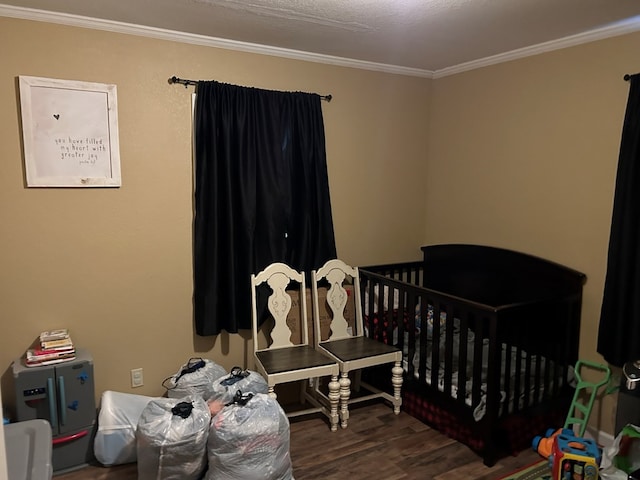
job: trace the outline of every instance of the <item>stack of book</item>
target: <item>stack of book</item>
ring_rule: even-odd
[[[70,336],[68,329],[58,329],[49,331],[42,332],[32,347],[27,350],[26,355],[25,363],[28,367],[48,365],[69,361],[75,359],[75,348]]]

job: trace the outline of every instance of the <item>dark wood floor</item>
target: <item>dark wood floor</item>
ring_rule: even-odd
[[[465,446],[448,438],[403,412],[396,416],[390,407],[381,401],[352,408],[349,428],[332,433],[325,418],[321,416],[308,416],[291,420],[291,442],[290,449],[295,479],[352,480],[494,480],[520,467],[528,465],[542,458],[530,448],[517,455],[502,459],[492,468],[486,467],[478,456]],[[137,464],[109,468],[90,466],[73,472],[55,476],[55,480],[78,480],[83,479],[106,480],[133,480],[137,478]]]

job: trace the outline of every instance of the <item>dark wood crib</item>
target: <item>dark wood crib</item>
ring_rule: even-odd
[[[573,367],[578,359],[582,290],[586,278],[584,274],[550,261],[514,251],[482,245],[447,244],[423,247],[423,261],[360,268],[361,298],[367,333],[371,338],[396,345],[404,351],[403,410],[467,445],[481,455],[486,465],[491,466],[503,455],[516,453],[530,446],[533,437],[563,424],[573,397]],[[365,380],[385,389],[386,373],[368,371]]]

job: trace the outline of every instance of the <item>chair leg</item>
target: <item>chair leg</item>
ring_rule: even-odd
[[[269,385],[268,388],[268,396],[274,399],[277,399],[277,395],[275,392],[274,387],[273,385]]]
[[[340,413],[341,425],[342,429],[347,428],[348,424],[349,415],[348,404],[350,396],[350,387],[351,381],[348,372],[342,372],[341,377],[339,381],[340,389]]]
[[[401,365],[401,361],[396,361],[392,370],[392,382],[394,393],[394,399],[393,403],[394,407],[394,412],[397,416],[400,412],[400,408],[402,403],[401,389],[403,382],[403,370]]]
[[[339,420],[338,409],[340,396],[339,389],[340,391],[340,386],[337,375],[332,375],[331,380],[328,385],[329,392],[328,396],[330,404],[330,417],[331,431],[337,431],[338,424]]]

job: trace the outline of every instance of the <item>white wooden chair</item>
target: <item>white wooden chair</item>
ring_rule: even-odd
[[[291,417],[320,411],[329,418],[332,431],[336,431],[339,419],[338,408],[340,395],[338,382],[339,368],[337,361],[315,349],[313,345],[309,345],[305,278],[303,274],[282,263],[273,263],[256,275],[251,274],[254,355],[257,369],[267,381],[269,395],[273,398],[277,397],[274,387],[279,384],[303,380],[301,387],[301,404],[311,403],[310,408],[288,412],[286,416]],[[300,331],[301,343],[295,344],[291,341],[292,331],[287,322],[292,306],[292,299],[287,290],[298,284],[300,315]],[[266,302],[267,309],[273,321],[265,321],[265,326],[273,325],[270,331],[266,331],[268,345],[264,348],[259,345],[259,331],[265,331],[260,328],[259,296],[261,291],[266,297],[267,285],[271,291]],[[309,387],[321,377],[330,376],[329,393],[326,398],[319,399]]]
[[[312,271],[312,288],[314,332],[314,340],[317,350],[328,354],[338,362],[340,367],[340,418],[342,428],[347,428],[349,413],[348,408],[349,404],[377,398],[383,398],[392,403],[395,414],[399,414],[402,401],[401,396],[401,389],[403,381],[402,352],[397,348],[377,341],[364,336],[358,267],[352,267],[337,259],[327,261],[320,269]],[[360,369],[388,363],[394,364],[390,370],[393,395],[358,380],[360,386],[370,393],[351,398],[351,381],[348,373],[356,370],[356,379],[360,378]],[[327,285],[326,303],[330,317],[330,332],[323,332],[320,319],[319,288],[320,284]],[[345,319],[345,308],[347,304],[348,294],[345,288],[347,284],[351,285],[354,298],[355,318],[351,327]]]

